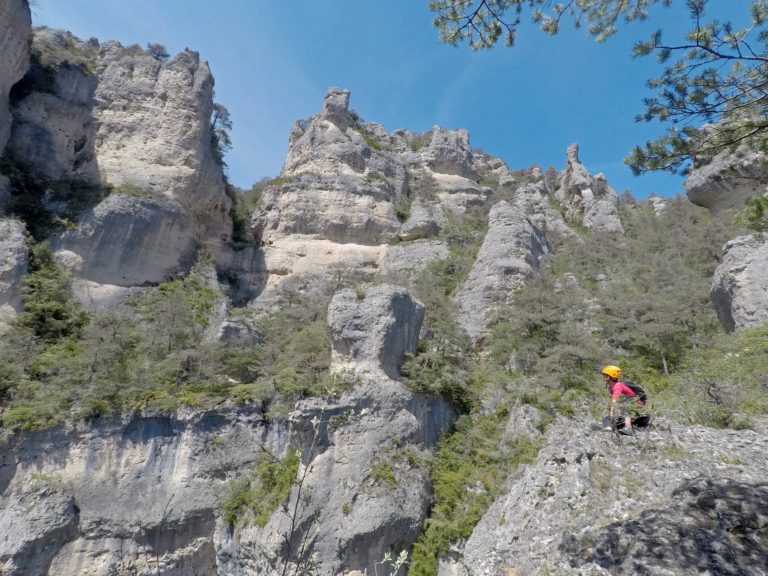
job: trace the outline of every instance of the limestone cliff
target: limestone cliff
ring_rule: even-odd
[[[27,0],[6,0],[0,6],[0,52],[3,56],[0,62],[0,156],[10,135],[11,119],[8,106],[9,100],[9,93],[13,85],[23,77],[29,65],[29,56],[28,43],[31,30],[31,18]]]
[[[206,63],[194,52],[184,51],[171,60],[162,61],[136,47],[124,47],[115,42],[82,41],[65,32],[43,29],[34,32],[32,67],[25,78],[13,89],[13,129],[5,155],[46,178],[113,186],[114,193],[81,216],[75,227],[51,237],[52,247],[61,254],[76,254],[78,265],[73,270],[80,279],[107,285],[130,286],[162,281],[188,267],[191,255],[202,244],[218,255],[231,233],[230,200],[225,193],[222,169],[215,156],[211,136],[211,116],[213,104],[213,78]]]
[[[406,352],[414,352],[424,307],[399,288],[381,286],[368,290],[360,301],[354,293],[340,292],[329,309],[338,377],[355,383],[350,390],[300,402],[287,417],[269,420],[260,404],[229,405],[216,410],[185,410],[173,415],[140,413],[69,427],[61,427],[15,438],[0,451],[0,567],[10,576],[54,574],[58,576],[107,575],[123,572],[140,575],[280,574],[286,565],[303,565],[311,560],[320,574],[371,572],[386,551],[408,548],[417,537],[431,502],[431,482],[426,464],[441,434],[457,416],[441,398],[411,392],[391,377],[397,373]],[[302,453],[301,482],[295,485],[287,503],[276,507],[263,527],[253,524],[229,526],[220,511],[233,479],[248,478],[254,466],[264,458],[283,457],[288,450]]]

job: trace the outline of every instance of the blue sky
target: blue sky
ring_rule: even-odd
[[[246,188],[260,178],[277,176],[285,157],[289,132],[293,122],[318,112],[327,88],[337,86],[351,90],[351,107],[367,121],[381,122],[389,132],[402,127],[421,132],[435,125],[469,129],[472,145],[502,158],[511,168],[564,166],[566,146],[578,141],[581,160],[592,173],[603,172],[617,192],[628,189],[641,199],[653,193],[668,197],[682,191],[682,177],[661,173],[634,177],[622,161],[632,146],[660,134],[660,125],[634,122],[634,116],[641,112],[646,80],[661,71],[653,58],[632,59],[632,44],[660,26],[670,37],[687,29],[688,20],[680,0],[670,9],[655,8],[649,21],[627,27],[602,45],[568,25],[552,39],[529,24],[521,25],[516,47],[477,52],[440,44],[425,0],[99,0],[33,0],[33,24],[68,29],[81,38],[115,39],[125,44],[159,42],[173,55],[188,46],[208,61],[216,80],[216,99],[230,110],[234,126],[232,132],[233,149],[226,158],[232,182]],[[734,17],[743,14],[748,0],[712,0],[713,8],[734,11]]]

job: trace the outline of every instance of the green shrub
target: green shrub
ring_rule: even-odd
[[[65,338],[78,337],[88,321],[88,316],[84,309],[74,300],[69,290],[70,276],[56,264],[50,250],[46,244],[39,244],[30,249],[30,272],[22,282],[23,312],[18,315],[16,325],[22,329],[29,330],[39,339],[45,342],[55,342]]]
[[[251,520],[261,527],[265,526],[273,512],[286,500],[296,479],[300,462],[300,456],[298,452],[288,452],[284,459],[279,460],[265,453],[255,468],[247,477],[234,480],[230,483],[229,491],[221,506],[224,519],[231,527]]]
[[[504,492],[508,475],[521,464],[534,462],[542,443],[523,436],[505,444],[502,440],[509,414],[506,410],[500,409],[494,414],[483,416],[464,415],[457,421],[453,431],[442,438],[432,468],[435,498],[434,506],[422,532],[413,547],[411,564],[408,574],[412,576],[432,576],[437,573],[437,554],[448,552],[452,543],[463,541],[470,536],[475,526],[491,504]]]
[[[151,198],[155,195],[151,189],[126,182],[111,187],[113,193],[126,196],[140,198]]]

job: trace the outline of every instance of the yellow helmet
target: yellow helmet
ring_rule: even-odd
[[[621,369],[617,366],[612,365],[608,365],[602,369],[601,373],[610,377],[610,378],[618,380],[621,376]]]

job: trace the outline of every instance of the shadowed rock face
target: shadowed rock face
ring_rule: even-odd
[[[768,567],[768,548],[765,543],[765,536],[768,531],[768,483],[754,484],[735,480],[700,477],[685,482],[672,492],[669,505],[643,511],[637,518],[623,522],[615,522],[579,535],[570,534],[564,537],[560,550],[574,558],[583,558],[609,571],[651,576],[667,569],[671,573],[730,575],[737,576],[761,576]]]
[[[767,185],[765,157],[760,153],[752,150],[740,149],[736,152],[723,152],[717,155],[708,164],[694,165],[686,179],[684,185],[687,197],[692,203],[707,208],[714,214],[722,214],[733,208],[742,208],[747,198],[765,191]]]
[[[31,17],[27,0],[4,0],[0,6],[0,53],[2,57],[0,61],[0,156],[10,135],[12,119],[8,107],[10,88],[23,77],[29,65],[28,41],[31,34]]]

